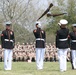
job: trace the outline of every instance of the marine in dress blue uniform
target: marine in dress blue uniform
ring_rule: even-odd
[[[76,69],[76,24],[72,24],[72,30],[74,31],[70,32],[69,36],[70,42],[71,54],[71,59],[72,69]]]
[[[61,19],[59,23],[60,27],[61,28],[57,31],[56,36],[56,47],[58,50],[58,55],[60,68],[60,71],[63,72],[67,70],[67,67],[66,58],[69,45],[68,38],[69,33],[69,29],[66,28],[66,24],[68,24],[68,21],[64,19]]]
[[[46,38],[45,31],[41,29],[41,24],[38,20],[38,22],[36,22],[36,26],[37,30],[36,28],[33,32],[36,39],[36,61],[37,69],[39,70],[43,69],[44,56],[45,52],[45,42]]]
[[[12,68],[12,58],[13,50],[15,42],[14,33],[10,28],[11,22],[9,21],[7,22],[6,23],[6,29],[2,31],[1,38],[1,44],[3,49],[4,47],[4,70],[11,70]]]

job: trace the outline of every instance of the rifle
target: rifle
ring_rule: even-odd
[[[54,16],[52,17],[60,16],[66,14],[68,13],[66,13],[54,14],[47,13],[47,17]]]
[[[37,21],[43,17],[48,11],[49,13],[50,8],[54,5],[51,3],[50,3],[49,7],[45,10],[41,16],[37,19]]]

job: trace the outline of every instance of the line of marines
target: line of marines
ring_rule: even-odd
[[[69,30],[66,25],[68,24],[68,21],[64,19],[61,19],[59,23],[58,23],[60,27],[60,28],[61,29],[57,30],[56,35],[56,47],[58,51],[58,55],[60,70],[61,72],[65,72],[67,69],[67,65],[66,60],[67,54],[69,47],[71,50],[71,56],[72,62],[71,60],[72,65],[72,69],[76,69],[76,45],[75,47],[76,43],[76,24],[72,24],[72,32],[69,32]],[[12,61],[13,49],[15,46],[15,42],[14,31],[11,30],[11,22],[6,22],[6,29],[2,31],[1,38],[1,46],[4,50],[4,70],[11,70],[12,68]],[[45,31],[41,29],[41,24],[38,20],[35,25],[36,27],[37,28],[33,30],[33,33],[36,39],[35,49],[36,51],[36,62],[37,70],[42,70],[44,67],[43,68],[44,64],[42,63],[44,63],[45,47],[46,39],[46,35]]]

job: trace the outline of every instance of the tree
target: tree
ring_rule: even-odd
[[[56,31],[60,28],[58,25],[58,21],[59,23],[60,19],[64,19],[68,20],[69,25],[68,26],[69,29],[71,29],[71,24],[76,23],[76,10],[75,12],[76,8],[76,0],[57,0],[57,6],[55,6],[50,10],[52,14],[61,13],[66,13],[68,14],[61,16],[53,18],[55,17],[53,17],[51,22],[49,22],[46,29],[44,30],[46,30],[48,35],[47,36],[47,37],[50,36],[50,40],[48,41],[52,41],[51,42],[55,40],[54,37],[55,39],[55,35]],[[52,17],[48,18],[51,19],[51,18]],[[53,38],[51,36],[52,34]]]
[[[74,0],[68,0],[68,9],[67,7],[68,17],[67,18],[70,24],[75,23],[76,23],[76,10],[75,12],[76,8],[76,1]]]

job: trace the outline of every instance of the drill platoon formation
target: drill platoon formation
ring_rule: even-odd
[[[71,54],[71,59],[72,69],[76,69],[76,24],[72,24],[72,32],[69,33],[69,29],[65,26],[68,24],[68,21],[64,19],[61,19],[58,24],[59,24],[60,28],[61,29],[57,30],[56,35],[56,45],[55,43],[58,53],[58,57],[59,61],[60,71],[63,72],[67,70],[67,65],[66,58],[69,47],[71,49],[70,56]],[[48,17],[54,16],[52,17],[60,16],[68,13],[53,14],[52,15],[49,11],[50,9],[53,5],[52,2],[49,6],[44,12],[37,20],[36,25],[35,23],[36,29],[33,30],[33,33],[36,39],[35,47],[36,53],[36,62],[37,70],[41,70],[43,69],[43,65],[45,52],[45,49],[46,45],[45,47],[46,39],[46,33],[45,31],[41,29],[41,24],[39,20],[45,15],[47,14],[47,18]],[[1,38],[1,45],[3,49],[4,47],[4,70],[11,70],[12,68],[12,59],[13,49],[15,46],[15,42],[14,31],[11,30],[10,25],[11,27],[11,22],[6,22],[6,29],[2,31]]]

